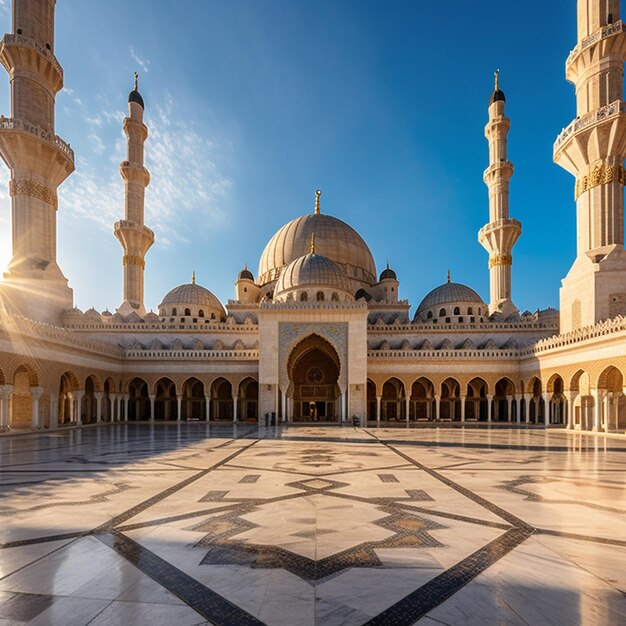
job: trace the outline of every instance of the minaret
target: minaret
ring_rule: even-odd
[[[507,136],[510,126],[510,120],[505,115],[505,96],[498,86],[498,71],[495,72],[495,90],[490,98],[488,110],[489,120],[485,128],[485,133],[489,146],[489,167],[485,170],[483,179],[489,190],[489,222],[478,232],[478,240],[489,253],[490,291],[489,313],[500,312],[506,317],[518,311],[511,299],[511,283],[512,249],[521,233],[521,222],[509,217],[509,182],[513,172],[513,164],[507,160]]]
[[[577,256],[562,284],[560,292],[560,331],[567,332],[626,312],[626,255],[624,251],[624,186],[626,179],[624,160],[626,153],[626,106],[623,100],[624,61],[626,57],[626,38],[620,16],[620,0],[578,0],[578,43],[568,56],[565,66],[567,80],[575,84],[577,116],[558,136],[554,145],[554,161],[575,176],[574,198],[576,202]]]
[[[145,188],[149,183],[150,178],[148,170],[144,166],[144,143],[148,135],[148,130],[143,122],[144,102],[138,90],[138,74],[135,73],[134,89],[129,93],[129,116],[125,118],[123,127],[128,140],[127,159],[120,163],[120,173],[125,185],[125,219],[115,223],[114,232],[124,250],[123,260],[124,274],[124,299],[117,311],[124,315],[134,312],[142,316],[146,313],[144,303],[144,284],[145,254],[154,242],[154,232],[144,225],[144,200]]]
[[[54,133],[55,96],[63,85],[63,70],[54,55],[55,0],[14,0],[12,10],[12,34],[6,34],[0,43],[0,61],[10,75],[11,101],[11,118],[0,117],[0,154],[10,170],[11,178],[9,188],[12,204],[12,255],[2,288],[6,301],[24,315],[49,322],[57,322],[62,310],[73,306],[72,290],[57,263],[56,246],[57,188],[74,170],[74,154],[69,145]]]

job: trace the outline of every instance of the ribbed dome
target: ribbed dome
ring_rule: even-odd
[[[381,281],[386,279],[390,279],[397,280],[397,276],[394,270],[388,266],[381,272],[379,281]]]
[[[467,286],[459,283],[447,282],[429,292],[419,305],[416,313],[438,306],[451,303],[475,303],[484,304],[480,296],[474,290]]]
[[[275,288],[274,293],[275,297],[286,291],[302,287],[321,287],[339,290],[350,293],[350,284],[343,270],[329,258],[315,253],[310,253],[293,261],[282,271]]]
[[[195,283],[190,283],[177,286],[166,294],[159,307],[174,305],[185,305],[204,306],[208,308],[223,310],[221,303],[214,294],[207,289]]]
[[[238,276],[238,280],[240,280],[245,279],[254,281],[254,277],[251,271],[246,267],[239,272]]]
[[[296,259],[309,253],[311,237],[314,234],[316,251],[319,256],[327,257],[339,266],[350,280],[352,293],[362,286],[370,286],[376,283],[376,269],[372,255],[367,245],[358,233],[346,223],[330,215],[315,213],[297,218],[283,226],[271,239],[262,254],[259,265],[258,282],[262,285],[277,279],[281,269]]]

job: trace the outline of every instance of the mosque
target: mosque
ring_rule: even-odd
[[[11,114],[0,118],[0,153],[10,172],[13,255],[0,286],[0,426],[3,430],[56,428],[102,422],[141,420],[193,420],[260,422],[342,423],[356,416],[368,424],[401,425],[409,423],[511,423],[584,430],[623,432],[626,428],[626,254],[624,250],[624,200],[626,141],[626,106],[622,95],[626,37],[618,0],[578,0],[578,42],[566,60],[566,78],[576,86],[577,116],[554,141],[554,161],[573,175],[577,220],[577,255],[560,289],[560,310],[520,311],[511,300],[511,272],[514,245],[522,232],[521,223],[509,215],[509,183],[514,167],[507,157],[506,97],[496,81],[487,109],[488,164],[483,176],[488,190],[489,219],[477,238],[489,254],[490,294],[487,302],[471,287],[449,280],[426,295],[410,315],[411,303],[400,298],[400,279],[388,265],[379,274],[369,247],[354,227],[325,212],[320,192],[311,195],[311,210],[282,226],[266,244],[255,275],[247,266],[236,275],[234,297],[225,304],[193,279],[166,292],[156,313],[145,311],[143,290],[146,253],[154,242],[154,232],[144,222],[144,192],[151,176],[144,166],[145,106],[136,77],[123,126],[127,139],[127,158],[119,165],[126,201],[112,230],[122,246],[123,298],[114,313],[74,308],[72,289],[58,264],[56,250],[57,189],[75,169],[74,152],[54,130],[55,97],[63,85],[63,69],[54,54],[54,0],[12,0],[12,31],[0,41],[0,61],[10,76]]]

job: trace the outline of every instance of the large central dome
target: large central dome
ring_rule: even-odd
[[[263,285],[276,280],[285,266],[294,260],[309,253],[311,237],[314,234],[316,253],[332,260],[344,271],[354,292],[363,287],[371,286],[377,282],[375,264],[371,253],[367,245],[358,233],[346,223],[332,216],[317,212],[294,219],[279,229],[266,246],[261,257],[259,265],[259,284]]]

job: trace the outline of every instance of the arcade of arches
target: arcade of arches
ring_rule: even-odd
[[[567,377],[555,373],[543,381],[536,375],[523,382],[504,377],[494,381],[479,376],[463,382],[455,377],[448,377],[440,381],[424,376],[413,378],[394,376],[382,379],[369,378],[367,382],[367,421],[390,423],[439,421],[464,422],[504,422],[561,426],[579,430],[623,432],[626,428],[626,398],[624,394],[624,373],[616,367],[608,366],[597,377],[582,369]],[[181,380],[163,376],[152,383],[140,376],[124,380],[90,374],[82,377],[71,371],[63,371],[55,384],[43,384],[49,379],[32,364],[22,363],[9,372],[0,372],[0,426],[3,430],[51,427],[128,420],[199,420],[258,421],[259,388],[257,380],[251,376],[235,378],[222,376],[207,380],[192,376]],[[340,361],[334,348],[321,337],[311,336],[295,347],[288,361],[290,387],[283,396],[284,420],[337,422],[345,419],[344,396],[339,387]]]

